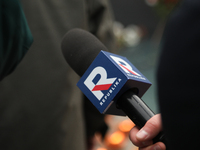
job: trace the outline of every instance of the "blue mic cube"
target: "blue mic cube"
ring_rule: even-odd
[[[130,89],[137,89],[138,91],[137,95],[141,98],[151,85],[151,83],[139,71],[135,66],[131,64],[127,58],[118,55],[103,51],[101,51],[83,75],[77,84],[80,89],[93,104],[99,111],[99,113],[125,116],[126,115],[122,110],[117,108],[116,103],[117,99],[125,92]]]

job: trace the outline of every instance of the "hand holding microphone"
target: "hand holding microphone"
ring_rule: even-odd
[[[133,127],[129,133],[129,137],[133,144],[140,148],[138,149],[140,150],[166,150],[166,146],[165,144],[161,142],[153,143],[152,140],[161,130],[162,132],[162,126],[161,115],[159,114],[157,114],[155,115],[147,121],[147,122],[140,130],[137,126]]]
[[[150,109],[140,98],[152,84],[124,57],[115,54],[109,53],[104,45],[94,36],[88,32],[80,29],[73,29],[66,34],[63,39],[62,44],[62,50],[65,58],[68,63],[72,68],[81,78],[77,84],[81,90],[101,113],[107,114],[120,115],[126,115],[135,123],[137,127],[142,128],[150,118],[154,116],[154,113]],[[160,141],[164,141],[164,136],[162,132],[161,132],[153,139],[154,143]]]

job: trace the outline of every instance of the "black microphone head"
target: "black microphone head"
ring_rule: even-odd
[[[62,41],[61,47],[62,49],[63,54],[66,60],[73,70],[80,76],[82,76],[87,69],[99,53],[101,50],[108,51],[106,47],[92,34],[84,30],[80,29],[72,29],[66,33]]]

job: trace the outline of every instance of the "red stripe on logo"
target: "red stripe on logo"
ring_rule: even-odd
[[[108,90],[112,84],[105,84],[103,85],[97,85],[91,90],[93,91],[97,91]]]
[[[127,70],[133,74],[138,76],[139,75],[135,73],[121,64],[119,64],[119,65]]]

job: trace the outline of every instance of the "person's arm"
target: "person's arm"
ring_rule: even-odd
[[[158,62],[158,66],[156,75],[158,95],[159,109],[162,115],[162,120],[163,126],[165,133],[166,138],[168,139],[167,146],[171,150],[184,150],[188,149],[193,150],[199,149],[199,139],[195,137],[200,134],[199,124],[200,104],[200,87],[199,72],[200,60],[199,62],[200,54],[200,43],[199,45],[200,37],[200,0],[183,0],[181,4],[172,14],[169,18],[166,25],[162,43],[160,57]]]
[[[154,144],[153,145],[153,140],[152,140],[162,129],[161,115],[159,114],[156,115],[152,117],[152,118],[148,120],[144,127],[140,129],[137,128],[137,126],[133,128],[132,129],[129,134],[130,139],[134,145],[138,146],[139,148],[139,150],[166,150],[166,146],[162,142],[158,142]]]

